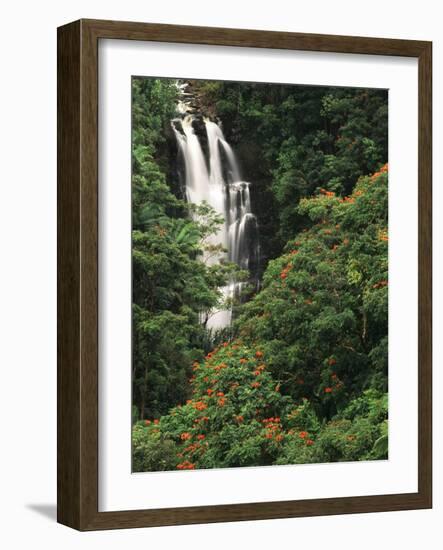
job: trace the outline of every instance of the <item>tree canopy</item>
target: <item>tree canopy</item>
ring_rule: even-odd
[[[387,457],[388,229],[387,91],[377,90],[222,82],[192,81],[203,106],[222,121],[225,135],[236,151],[245,174],[252,183],[252,202],[258,219],[263,252],[261,285],[245,302],[236,303],[233,326],[217,335],[207,330],[204,318],[223,303],[222,288],[235,267],[226,263],[211,265],[202,260],[209,238],[224,221],[207,205],[187,205],[177,169],[177,151],[170,123],[176,114],[177,86],[172,79],[133,78],[132,188],[133,204],[133,467],[134,471],[184,469],[376,459]]]

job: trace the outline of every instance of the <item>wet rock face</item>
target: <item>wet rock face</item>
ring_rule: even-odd
[[[207,141],[206,128],[204,121],[204,118],[202,114],[197,112],[194,116],[193,125],[194,131],[199,138],[201,140]]]
[[[197,117],[206,118],[214,122],[219,123],[220,121],[216,115],[214,105],[207,102],[204,93],[201,92],[201,82],[197,80],[186,80],[181,84],[182,96],[182,101],[186,108],[186,112]]]

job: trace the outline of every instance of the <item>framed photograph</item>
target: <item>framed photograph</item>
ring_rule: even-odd
[[[91,530],[428,508],[432,507],[431,328],[432,47],[431,42],[88,20],[80,20],[58,28],[58,522],[80,530]]]

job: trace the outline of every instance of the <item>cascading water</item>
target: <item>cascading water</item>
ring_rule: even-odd
[[[177,107],[180,117],[173,120],[172,125],[184,162],[186,198],[190,203],[199,204],[206,201],[225,221],[217,233],[211,237],[210,245],[219,245],[228,252],[217,254],[206,254],[203,259],[209,264],[225,260],[236,263],[240,268],[246,270],[257,269],[260,251],[259,246],[257,220],[251,209],[250,184],[242,180],[234,152],[227,142],[219,125],[207,118],[203,119],[207,137],[209,164],[209,170],[199,138],[195,132],[194,123],[197,118],[191,105],[192,95],[184,92],[186,85],[179,86],[182,98]],[[218,329],[230,325],[232,318],[232,307],[212,312],[206,321],[207,328]],[[233,277],[226,287],[220,289],[225,299],[239,298],[245,283],[238,281]]]

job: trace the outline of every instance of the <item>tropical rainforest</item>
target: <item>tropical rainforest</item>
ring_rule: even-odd
[[[387,90],[195,80],[184,81],[139,77],[132,79],[132,170],[133,356],[132,471],[177,470],[386,459],[388,454],[388,98]],[[221,177],[230,185],[226,167],[233,154],[249,187],[240,186],[247,220],[255,219],[260,252],[246,268],[231,258],[216,239],[227,221],[208,202],[192,203],[185,189],[193,167],[185,166],[179,140],[199,140],[204,161],[209,167],[210,143],[204,130],[212,120],[220,148]],[[230,310],[229,324],[211,327],[209,320],[215,310]],[[223,291],[234,279],[241,291],[228,295]],[[183,117],[190,121],[187,136],[180,130]]]

